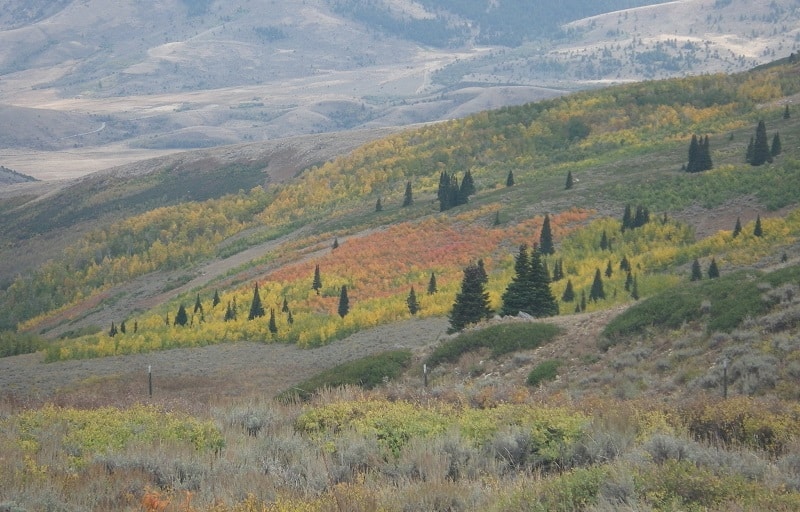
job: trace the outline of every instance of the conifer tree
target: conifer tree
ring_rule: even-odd
[[[124,320],[120,323],[119,331],[121,334],[125,334],[126,332],[126,324]]]
[[[493,223],[494,226],[499,226],[501,223],[500,213],[497,209]]]
[[[712,258],[711,262],[708,269],[708,275],[709,279],[711,279],[718,278],[720,274],[719,273],[719,269],[717,264],[715,258]]]
[[[447,203],[449,199],[450,177],[446,171],[442,171],[440,174],[440,178],[439,183],[437,194],[437,198],[440,204],[440,212],[448,209],[442,207]]]
[[[181,304],[175,317],[174,321],[174,325],[185,326],[188,322],[188,315],[185,306]]]
[[[791,116],[789,108],[789,107],[788,103],[785,107],[785,109],[783,115],[783,119],[790,119]]]
[[[406,300],[408,309],[411,315],[416,315],[420,308],[420,305],[417,299],[415,291],[413,285]]]
[[[233,320],[235,320],[237,316],[236,314],[235,301],[233,305],[232,306],[232,302],[228,302],[225,313],[224,320],[226,322]]]
[[[563,267],[563,262],[561,259],[555,260],[553,273],[552,282],[556,282],[564,278]]]
[[[690,281],[697,281],[702,279],[702,273],[700,265],[698,259],[694,259],[691,268],[691,274]]]
[[[632,227],[635,228],[644,226],[645,224],[649,222],[649,211],[646,207],[639,205],[636,209]]]
[[[600,244],[601,251],[602,250],[607,250],[609,246],[606,230],[603,230],[601,237]]]
[[[431,295],[435,294],[438,290],[437,289],[437,284],[435,274],[434,272],[431,272],[431,274],[428,285],[427,290],[427,295]]]
[[[118,334],[118,330],[114,322],[112,320],[111,326],[109,330],[108,334],[110,337],[114,337]]]
[[[276,322],[275,313],[274,308],[270,308],[270,316],[268,326],[269,331],[272,335],[277,334],[278,330]]]
[[[376,212],[381,212],[383,209],[381,199],[382,198],[378,197],[376,202],[375,209]]]
[[[540,234],[539,247],[539,251],[543,254],[547,255],[556,253],[555,252],[549,214],[545,214],[545,215]]]
[[[703,143],[700,147],[700,166],[699,170],[702,171],[710,170],[713,168],[713,164],[710,153],[710,147],[709,138],[707,134],[704,139]]]
[[[623,257],[621,261],[619,267],[621,271],[630,271],[631,269],[630,263],[628,259],[627,260],[627,256],[623,255]]]
[[[640,298],[639,294],[637,277],[634,276],[632,286],[631,292],[631,296],[634,300],[638,300]]]
[[[473,178],[469,169],[465,173],[461,185],[460,190],[460,194],[464,199],[462,204],[466,203],[466,198],[474,194],[475,194],[476,190]]]
[[[586,290],[582,290],[581,294],[580,309],[581,312],[586,312],[587,302],[585,291]]]
[[[758,215],[756,221],[753,232],[754,236],[759,237],[763,236],[763,232],[762,225],[760,218],[760,215]]]
[[[742,227],[741,222],[739,217],[737,217],[736,223],[732,234],[733,238],[735,238],[741,233],[742,229]]]
[[[253,320],[257,318],[263,317],[265,315],[265,311],[261,301],[257,282],[254,287],[254,293],[249,314],[248,316],[248,320]]]
[[[691,173],[698,172],[699,166],[698,167],[700,149],[697,135],[693,133],[691,140],[688,152],[688,162],[686,166],[686,171]]]
[[[212,300],[212,307],[214,307],[220,303],[221,301],[219,294],[217,290],[216,289]]]
[[[626,204],[623,215],[622,220],[622,224],[621,229],[623,232],[627,229],[633,228],[633,216],[631,206],[630,204]]]
[[[545,317],[558,315],[558,304],[552,293],[550,286],[550,279],[539,250],[534,249],[531,255],[531,260],[529,276],[529,284],[531,296],[531,304],[524,310],[535,317]]]
[[[312,285],[312,289],[316,291],[317,295],[321,294],[320,293],[320,289],[322,288],[322,284],[319,263],[315,267]]]
[[[770,151],[770,155],[774,157],[779,155],[782,151],[782,146],[780,137],[778,132],[776,132],[773,138]]]
[[[456,296],[452,311],[449,316],[450,324],[448,332],[452,333],[460,331],[469,324],[476,323],[490,316],[492,311],[489,304],[489,296],[484,287],[484,283],[476,264],[470,264],[465,269],[460,291]]]
[[[488,275],[485,269],[485,267],[483,259],[482,258],[477,260],[477,265],[479,273],[481,279],[483,284],[486,285],[488,282]]]
[[[506,183],[506,187],[513,187],[515,184],[514,176],[513,174],[513,170],[509,170],[507,177]]]
[[[411,182],[409,180],[406,185],[402,206],[405,207],[411,206],[413,203],[413,198]]]
[[[337,311],[340,317],[344,318],[349,312],[349,300],[347,292],[347,286],[342,284]]]
[[[502,296],[501,316],[515,316],[521,311],[527,311],[527,306],[531,303],[532,299],[528,285],[530,280],[529,276],[531,269],[527,246],[524,244],[519,247],[514,266],[515,273]]]
[[[573,188],[574,184],[574,180],[570,170],[568,170],[568,171],[565,183],[565,190],[569,190]]]
[[[339,246],[338,237],[335,237],[333,242],[332,245],[332,250],[336,250]]]
[[[290,326],[291,325],[294,323],[293,315],[291,311],[288,311],[287,318],[287,322]]]
[[[198,292],[196,299],[193,312],[196,314],[196,313],[201,312],[202,314],[203,309],[202,304],[200,300],[200,296]]]
[[[562,302],[571,302],[575,299],[575,295],[573,287],[571,280],[568,280],[564,291],[562,295]]]
[[[752,160],[749,162],[754,166],[759,166],[765,163],[772,162],[765,123],[762,119],[758,124],[754,141]]]
[[[633,283],[633,278],[632,274],[630,270],[628,270],[627,273],[625,282],[624,287],[625,291],[631,291],[631,287]]]
[[[755,142],[755,138],[751,136],[750,140],[746,149],[745,162],[749,163],[753,163],[754,154]]]
[[[611,278],[613,274],[613,271],[612,264],[611,260],[608,260],[608,263],[605,271],[605,275],[607,278]]]
[[[596,302],[601,299],[605,299],[605,295],[601,273],[600,269],[597,268],[591,288],[589,296],[589,300]]]
[[[288,301],[285,297],[283,300],[281,312],[284,313],[290,312],[289,311]]]

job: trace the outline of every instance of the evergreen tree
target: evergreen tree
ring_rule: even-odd
[[[694,259],[691,268],[691,274],[690,281],[697,281],[702,279],[702,273],[700,265],[698,259]]]
[[[506,185],[508,187],[513,187],[515,184],[514,176],[513,174],[513,170],[509,170],[509,172],[507,176]]]
[[[288,311],[287,318],[287,322],[290,326],[291,325],[294,323],[293,315],[291,311]]]
[[[699,168],[699,157],[700,149],[697,135],[693,133],[691,140],[688,153],[688,162],[686,166],[686,171],[691,173],[698,172]]]
[[[320,289],[322,288],[322,284],[319,265],[318,263],[315,267],[314,275],[312,285],[312,289],[316,291],[317,295],[321,294],[320,293]]]
[[[564,278],[563,267],[563,261],[559,258],[554,264],[554,268],[553,273],[552,282],[556,282]]]
[[[420,308],[420,305],[417,299],[415,291],[413,285],[406,300],[409,311],[411,315],[416,315]]]
[[[200,296],[198,292],[196,299],[193,312],[196,314],[196,313],[201,312],[202,314],[203,309],[202,304],[200,300]]]
[[[278,330],[276,322],[275,313],[274,308],[270,308],[270,316],[268,326],[269,331],[272,335],[277,334]]]
[[[449,198],[450,177],[446,171],[441,171],[438,189],[437,194],[437,198],[440,204],[440,212],[448,209],[442,206],[448,202]]]
[[[378,212],[382,212],[383,209],[381,199],[382,198],[378,197],[375,206],[375,211]]]
[[[452,311],[449,316],[450,324],[449,333],[460,331],[469,324],[476,323],[490,316],[492,311],[489,305],[489,296],[484,287],[484,283],[476,264],[470,264],[465,269],[460,291],[456,296]]]
[[[638,287],[638,281],[636,277],[634,277],[633,280],[631,292],[631,296],[634,300],[638,300],[640,297]]]
[[[181,304],[175,317],[174,321],[174,325],[185,326],[188,322],[188,315],[185,306]]]
[[[755,140],[755,138],[751,136],[748,146],[747,146],[745,158],[745,162],[750,163],[752,163],[754,158]]]
[[[497,209],[493,223],[494,226],[498,226],[501,224],[500,213]]]
[[[483,284],[486,285],[488,282],[488,275],[485,269],[485,267],[483,259],[478,259],[477,262],[478,271]]]
[[[620,263],[619,267],[621,271],[630,271],[631,269],[630,263],[625,254],[620,262]]]
[[[562,295],[562,302],[571,302],[575,299],[575,295],[573,287],[571,280],[568,280],[564,291]]]
[[[411,182],[409,180],[406,185],[402,206],[405,207],[411,206],[413,203],[413,198]]]
[[[285,297],[283,300],[281,312],[284,313],[290,312],[289,311],[288,301]]]
[[[332,245],[332,250],[336,250],[339,246],[338,237],[335,237],[333,242]]]
[[[236,311],[234,307],[232,306],[231,302],[228,302],[226,309],[225,315],[224,316],[224,320],[225,322],[229,321],[237,319],[236,318]]]
[[[249,314],[248,316],[248,320],[253,320],[257,318],[263,317],[265,315],[265,311],[261,301],[257,282],[254,287],[254,293]]]
[[[220,303],[221,301],[219,294],[217,290],[216,289],[212,300],[212,307],[214,307]]]
[[[742,227],[741,222],[739,217],[737,217],[736,223],[732,234],[733,238],[735,238],[741,233],[742,229]]]
[[[574,185],[574,180],[572,174],[570,170],[568,170],[568,171],[565,183],[565,189],[568,190],[572,189]]]
[[[470,170],[467,170],[462,180],[460,190],[460,194],[464,199],[463,204],[467,202],[465,199],[472,195],[475,194],[476,190],[473,178]]]
[[[626,204],[623,215],[622,220],[622,224],[621,229],[623,232],[627,229],[633,229],[633,216],[631,206],[630,204]]]
[[[531,270],[527,246],[524,244],[519,247],[514,266],[515,274],[501,297],[502,298],[501,315],[506,316],[515,316],[521,311],[526,311],[528,305],[533,301],[528,286],[530,279],[529,275]]]
[[[611,278],[613,274],[613,271],[612,264],[611,260],[608,260],[608,263],[605,271],[605,275],[607,278]]]
[[[558,315],[558,304],[550,288],[550,279],[539,250],[534,249],[531,255],[531,260],[529,276],[529,285],[531,296],[531,304],[524,310],[535,317],[545,317]]]
[[[427,294],[430,295],[434,294],[438,291],[437,289],[437,285],[436,278],[434,272],[431,272],[431,274],[427,289]]]
[[[783,119],[790,119],[791,116],[789,108],[789,107],[788,103],[785,107],[785,109],[783,115]]]
[[[133,332],[136,333],[138,332],[138,321],[134,321],[134,328]]]
[[[607,250],[609,246],[608,238],[607,235],[606,230],[603,230],[602,235],[601,234],[600,246],[601,250]]]
[[[631,291],[631,287],[633,283],[633,278],[632,274],[630,270],[628,270],[627,273],[625,282],[624,287],[625,291]]]
[[[649,222],[649,210],[645,207],[639,205],[636,209],[632,227],[635,228],[644,226],[645,224]]]
[[[699,170],[702,171],[710,170],[713,168],[713,164],[710,153],[710,147],[709,138],[707,134],[704,139],[703,143],[700,147],[700,166]]]
[[[763,231],[761,222],[760,217],[758,214],[753,232],[754,236],[759,237],[763,236]]]
[[[715,258],[712,258],[711,262],[708,269],[708,275],[709,279],[711,279],[718,278],[720,274],[719,273],[719,269],[717,264]]]
[[[539,251],[543,254],[547,255],[556,253],[555,252],[549,214],[545,214],[545,215],[540,234],[539,247]]]
[[[114,337],[118,334],[118,330],[114,322],[112,320],[111,326],[109,330],[108,334],[110,337]]]
[[[349,312],[349,300],[346,285],[342,285],[339,300],[337,311],[340,317],[344,318]]]
[[[587,304],[587,300],[585,292],[585,290],[582,290],[581,294],[580,309],[581,313],[586,311]]]
[[[122,321],[119,328],[119,332],[122,334],[125,334],[126,332],[126,325],[125,321]]]
[[[782,151],[782,146],[780,137],[778,132],[776,132],[773,138],[770,153],[772,157],[778,156]]]
[[[752,160],[749,162],[754,166],[759,166],[767,162],[771,162],[772,158],[770,154],[770,151],[765,123],[762,119],[758,124],[754,141]]]
[[[605,299],[605,293],[603,287],[601,272],[599,268],[597,268],[592,285],[590,290],[589,299],[595,302],[601,299]]]

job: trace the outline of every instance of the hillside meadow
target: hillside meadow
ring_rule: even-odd
[[[538,244],[547,214],[557,250],[544,258],[548,269],[563,268],[563,277],[550,283],[561,314],[550,319],[494,319],[456,335],[426,340],[400,352],[393,346],[317,375],[294,376],[279,395],[225,389],[193,401],[191,390],[170,399],[91,394],[92,382],[54,396],[6,392],[0,405],[0,490],[0,510],[291,511],[366,510],[797,510],[800,506],[800,452],[798,448],[798,260],[800,165],[797,116],[785,108],[799,88],[796,64],[787,60],[747,73],[629,84],[405,131],[305,170],[290,182],[151,210],[92,230],[52,261],[10,283],[2,292],[2,324],[17,330],[0,338],[7,355],[38,351],[43,374],[63,361],[245,342],[313,348],[347,343],[351,335],[412,320],[441,319],[450,313],[464,267],[480,259],[487,271],[490,306],[498,312],[519,246]],[[221,260],[270,240],[283,240],[258,258],[153,307],[110,319],[97,311],[104,302],[128,303],[135,282],[166,272],[190,272],[204,262]],[[461,178],[469,168],[477,188],[466,204],[442,212],[435,196],[442,171]],[[761,119],[784,143],[769,165],[753,166],[745,161],[747,145]],[[691,134],[709,134],[713,170],[684,173]],[[622,228],[624,207],[649,209],[649,220],[636,228]],[[695,228],[705,215],[720,215],[721,228],[701,238]],[[758,218],[740,217],[741,232],[734,234],[740,204],[757,204]],[[585,300],[600,274],[605,298]],[[350,311],[338,315],[341,288],[349,292]],[[413,286],[421,309],[413,316],[406,301]],[[265,314],[248,320],[257,293]],[[408,182],[413,190],[413,204],[401,206]],[[694,261],[703,269],[700,281],[690,281]],[[312,288],[315,268],[320,268],[321,287]],[[707,274],[712,260],[721,276]]]

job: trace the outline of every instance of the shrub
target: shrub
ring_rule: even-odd
[[[394,379],[410,366],[411,358],[411,352],[407,350],[397,350],[372,355],[334,367],[300,383],[292,388],[281,393],[278,398],[283,401],[288,401],[294,398],[305,400],[310,399],[314,392],[327,387],[338,387],[348,385],[356,385],[368,389],[372,389],[388,379]]]
[[[46,341],[37,335],[26,333],[19,334],[11,331],[0,332],[0,357],[6,357],[36,352],[46,347]]]
[[[562,361],[555,359],[551,359],[539,363],[528,375],[527,380],[527,384],[534,387],[543,382],[555,379],[557,375],[558,369],[562,364]]]
[[[560,328],[550,324],[526,322],[509,322],[463,333],[439,345],[427,359],[426,364],[431,367],[444,363],[450,363],[455,362],[465,353],[485,348],[490,349],[492,357],[494,357],[520,350],[534,349],[552,340],[557,334],[561,332]]]

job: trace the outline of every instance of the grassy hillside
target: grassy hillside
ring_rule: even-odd
[[[796,417],[798,389],[798,260],[800,167],[798,114],[784,108],[798,92],[797,63],[784,61],[751,72],[621,86],[413,129],[364,145],[346,155],[308,167],[294,179],[137,212],[91,230],[49,262],[17,278],[2,291],[3,322],[27,336],[3,335],[3,354],[41,350],[18,358],[21,376],[40,367],[27,392],[16,384],[0,401],[0,444],[10,447],[0,471],[0,509],[289,511],[326,510],[796,510],[800,505]],[[550,284],[561,314],[538,322],[497,318],[446,338],[442,319],[450,312],[465,266],[480,259],[487,270],[489,302],[496,312],[513,274],[518,245],[538,243],[545,213],[549,215],[557,252],[544,258],[549,269],[564,268],[564,277]],[[478,189],[466,204],[441,212],[436,196],[441,172],[462,176],[469,168]],[[63,360],[102,357],[120,369],[45,392],[48,369],[90,367],[97,362]],[[782,139],[783,151],[762,167],[745,162],[746,148],[759,120]],[[181,368],[174,376],[157,382],[155,397],[144,396],[132,353]],[[288,343],[301,347],[308,358],[326,358],[316,347],[337,348],[343,363],[316,375],[302,374],[320,365],[284,363]],[[709,135],[712,171],[684,173],[691,134]],[[649,223],[622,229],[625,205],[650,209]],[[366,336],[379,325],[385,350],[363,349],[351,335]],[[107,211],[119,198],[93,181],[95,207]],[[51,209],[45,197],[26,211],[64,212],[64,227],[69,227],[69,209]],[[343,317],[336,313],[341,289],[347,286],[351,310]],[[605,297],[586,300],[597,273],[601,273]],[[412,317],[406,301],[413,286],[422,308]],[[256,292],[266,314],[248,320]],[[276,374],[284,380],[282,401],[272,400]],[[401,207],[407,182],[412,184],[413,204]],[[247,370],[232,361],[238,352],[248,353]],[[317,293],[311,286],[317,265],[323,282]],[[694,261],[703,269],[698,282],[690,281]],[[201,354],[215,354],[215,366],[198,362]],[[187,325],[176,325],[179,309],[187,310]],[[707,275],[713,259],[721,277]],[[577,296],[564,298],[568,282]],[[433,274],[438,288],[426,293]]]

